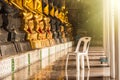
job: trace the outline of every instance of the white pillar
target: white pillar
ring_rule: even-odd
[[[114,27],[114,1],[112,0],[108,1],[110,2],[109,9],[110,7],[109,14],[110,14],[109,17],[109,23],[110,21],[109,26],[109,36],[110,44],[109,42],[110,46],[110,51],[109,49],[110,53],[110,74],[111,78],[115,78],[115,40]]]
[[[104,7],[103,12],[103,22],[104,20],[103,25],[103,36],[104,44],[104,48],[106,55],[108,57],[108,61],[110,62],[108,62],[110,66],[110,74],[111,78],[115,78],[115,41],[114,26],[114,10],[113,12],[114,5],[111,3],[113,3],[112,0],[103,0],[103,9]]]
[[[109,42],[110,44],[109,39],[109,0],[103,0],[103,44],[106,55],[108,57],[109,65],[110,63],[110,50],[109,52],[110,48]]]
[[[116,74],[116,79],[119,80],[120,80],[120,0],[114,0],[115,2],[115,62],[116,60],[115,64]]]

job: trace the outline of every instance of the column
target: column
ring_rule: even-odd
[[[103,44],[104,50],[106,54],[106,56],[107,56],[109,60],[108,59],[109,63],[110,65],[110,54],[109,49],[110,51],[110,47],[109,42],[110,44],[109,39],[109,0],[103,0]]]
[[[103,36],[104,48],[106,55],[108,57],[108,61],[110,62],[108,62],[110,66],[110,74],[111,78],[115,78],[115,41],[114,26],[114,1],[112,0],[103,0],[103,9],[104,7],[103,12]]]
[[[120,80],[120,0],[114,0],[115,2],[115,12],[114,10],[115,16],[115,64],[116,78],[118,80]]]
[[[110,74],[111,78],[115,78],[115,40],[114,27],[114,1],[112,0],[108,1],[110,2],[109,7],[110,8],[109,13],[109,38],[110,44],[109,42],[110,46],[110,51],[109,49],[110,53]]]

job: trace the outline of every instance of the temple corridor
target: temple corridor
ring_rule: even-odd
[[[91,47],[89,51],[90,65],[90,70],[88,70],[85,66],[85,69],[81,69],[80,71],[80,75],[77,75],[76,68],[75,60],[75,56],[71,56],[69,59],[69,63],[68,67],[67,74],[65,74],[65,62],[66,57],[65,55],[60,57],[59,59],[54,62],[43,68],[41,67],[47,62],[41,63],[41,61],[38,61],[18,71],[14,73],[3,79],[1,80],[67,80],[68,77],[68,80],[111,80],[110,77],[110,66],[109,68],[108,63],[101,63],[100,60],[101,57],[105,57],[105,54],[103,48],[99,47]],[[59,56],[65,54],[66,51],[70,51],[74,50],[73,46],[72,48],[67,49],[56,54],[58,55],[55,56]],[[49,62],[53,59],[51,58],[50,57]],[[112,80],[114,80],[113,78]]]
[[[0,0],[0,80],[120,80],[120,0]],[[66,64],[68,64],[68,70]],[[69,56],[70,55],[76,55],[74,56]],[[71,52],[76,54],[69,53]]]

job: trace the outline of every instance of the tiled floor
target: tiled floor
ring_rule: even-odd
[[[18,71],[12,75],[9,76],[3,79],[4,80],[113,80],[115,79],[111,79],[109,78],[110,74],[110,68],[108,66],[104,67],[98,67],[100,66],[95,67],[91,67],[89,71],[87,68],[83,69],[80,70],[80,73],[77,73],[76,71],[75,60],[73,59],[69,60],[69,63],[67,73],[65,71],[65,56],[61,58],[49,66],[44,69],[41,69],[41,62],[39,61],[34,64],[27,67],[19,71]]]
[[[68,66],[67,74],[65,74],[65,70],[64,68],[65,64],[65,60],[60,59],[60,61],[56,61],[55,63],[50,66],[46,67],[46,68],[41,70],[41,67],[40,62],[38,62],[32,65],[27,67],[28,68],[24,68],[24,69],[17,72],[12,75],[8,76],[9,77],[2,79],[5,80],[68,80],[66,79],[71,80],[111,80],[109,79],[110,73],[109,67],[91,67],[89,71],[86,67],[85,69],[80,71],[80,74],[77,74],[75,65],[72,65],[74,64]]]
[[[110,80],[109,78],[110,74],[110,70],[109,69],[111,68],[107,67],[91,67],[91,68],[89,71],[87,68],[83,69],[80,70],[80,74],[79,75],[76,71],[76,69],[75,65],[72,65],[74,64],[68,66],[67,75],[65,72],[65,68],[64,70],[65,66],[65,61],[63,57],[62,59],[59,60],[61,61],[56,61],[54,65],[50,66],[47,68],[46,69],[46,70],[41,71],[35,75],[29,78],[29,80]]]

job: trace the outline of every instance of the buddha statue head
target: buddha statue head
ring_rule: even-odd
[[[44,20],[46,25],[49,24],[50,20],[50,18],[48,17],[44,17]]]
[[[43,15],[41,14],[42,15],[36,14],[34,16],[37,23],[39,23],[39,20],[40,22],[43,18]]]
[[[60,29],[61,32],[65,31],[64,30],[64,26],[61,26]]]

